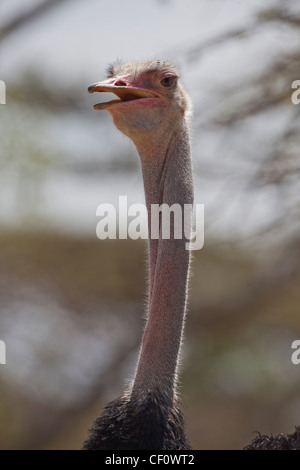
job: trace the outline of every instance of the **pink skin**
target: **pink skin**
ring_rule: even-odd
[[[103,81],[95,83],[89,86],[88,90],[90,93],[99,92],[110,92],[116,94],[119,98],[118,100],[114,100],[104,103],[99,103],[93,106],[95,110],[103,110],[112,107],[119,108],[124,106],[134,108],[142,106],[143,107],[151,105],[162,105],[163,94],[155,90],[147,88],[147,84],[151,82],[147,80],[147,76],[134,82],[130,82],[130,75],[122,75],[124,76],[112,77]],[[166,72],[162,78],[166,78],[174,75],[170,72]]]
[[[98,110],[106,110],[110,113],[117,128],[133,141],[140,156],[148,214],[151,214],[151,205],[166,203],[170,207],[176,203],[182,207],[193,202],[193,188],[188,127],[184,116],[189,106],[188,97],[178,80],[176,72],[160,67],[152,72],[140,71],[141,67],[138,63],[130,75],[121,73],[104,81],[93,84],[88,88],[89,92],[111,92],[117,95],[119,99],[97,104],[93,107]],[[145,329],[138,363],[131,393],[140,397],[149,390],[160,390],[172,401],[176,391],[176,373],[184,319],[189,261],[189,253],[185,248],[186,239],[175,239],[171,236],[170,240],[149,238],[150,260],[150,286],[147,324]],[[149,233],[151,234],[150,217],[149,219]]]

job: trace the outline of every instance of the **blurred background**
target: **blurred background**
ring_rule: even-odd
[[[179,64],[186,87],[195,105],[192,127],[196,203],[205,203],[205,246],[194,253],[182,364],[181,387],[188,432],[194,449],[238,449],[250,443],[256,433],[291,433],[300,422],[300,365],[293,365],[291,343],[300,337],[300,212],[299,106],[292,104],[292,82],[300,78],[300,8],[298,0],[279,1],[197,0],[104,1],[100,0],[2,0],[0,4],[0,79],[6,82],[6,104],[0,107],[0,339],[6,342],[8,364],[0,366],[0,449],[79,449],[89,428],[105,403],[121,394],[126,380],[132,376],[141,338],[147,287],[147,243],[140,240],[98,240],[96,236],[96,207],[102,203],[117,204],[119,195],[128,195],[129,203],[143,202],[143,189],[138,157],[133,144],[115,129],[108,113],[94,112],[95,96],[87,94],[88,84],[104,79],[106,66],[118,58],[125,61],[167,58]]]

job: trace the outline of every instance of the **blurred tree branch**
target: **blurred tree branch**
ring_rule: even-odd
[[[291,87],[292,82],[298,78],[299,74],[299,67],[300,55],[298,51],[292,53],[283,55],[275,62],[270,64],[263,73],[255,80],[250,81],[248,84],[244,84],[245,88],[254,88],[256,91],[256,98],[254,101],[252,95],[246,96],[244,101],[239,101],[237,106],[224,114],[216,117],[213,124],[229,126],[241,120],[246,119],[250,116],[255,115],[278,105],[290,104],[291,96],[292,92]],[[233,96],[236,86],[227,92],[231,98]]]
[[[19,29],[37,18],[55,7],[64,3],[67,0],[45,0],[40,3],[16,17],[9,21],[7,23],[0,27],[0,43],[4,40],[11,34],[15,32]]]
[[[272,21],[279,22],[285,22],[291,25],[298,27],[300,26],[300,16],[297,16],[288,12],[288,9],[283,7],[278,7],[276,8],[272,8],[266,9],[261,11],[258,15],[259,20],[263,22],[274,22]]]
[[[187,54],[187,58],[188,62],[192,62],[199,59],[201,54],[207,52],[208,49],[222,44],[227,41],[234,39],[238,39],[245,38],[254,32],[260,24],[260,23],[256,21],[246,28],[239,28],[228,31],[220,35],[201,42],[191,48],[188,49]]]
[[[198,58],[210,48],[221,45],[228,41],[236,39],[245,39],[257,32],[258,29],[264,28],[266,23],[276,22],[277,23],[285,23],[291,26],[300,27],[300,16],[296,16],[288,12],[287,8],[281,7],[264,9],[259,12],[255,20],[250,24],[244,27],[233,29],[229,31],[225,31],[224,33],[201,42],[191,48],[190,46],[186,52],[188,63],[200,59]]]
[[[252,211],[255,220],[257,205],[261,204],[261,196],[273,201],[273,212],[269,213],[264,225],[255,231],[256,240],[265,235],[269,239],[273,237],[287,235],[286,244],[280,243],[286,257],[290,244],[296,239],[300,240],[299,225],[299,177],[300,165],[299,154],[300,106],[295,106],[291,101],[293,81],[299,79],[299,64],[300,56],[294,40],[300,32],[300,18],[296,2],[285,2],[282,6],[279,2],[275,6],[258,11],[253,19],[246,24],[215,35],[185,50],[185,56],[188,63],[199,63],[204,54],[209,55],[220,49],[224,50],[228,42],[243,39],[243,48],[259,34],[272,33],[273,30],[285,37],[292,38],[278,54],[267,55],[264,70],[258,67],[256,74],[243,79],[242,87],[238,74],[232,73],[232,77],[213,87],[212,100],[202,102],[195,114],[201,116],[196,126],[199,131],[209,136],[213,133],[222,148],[222,158],[217,166],[214,159],[206,157],[206,164],[202,165],[199,177],[205,179],[209,178],[219,182],[221,191],[217,195],[212,220],[216,219],[219,213],[219,195],[225,192],[232,197],[231,186],[238,188],[241,199],[233,202],[241,208],[248,204],[248,212]],[[276,122],[283,122],[280,127]],[[207,103],[209,112],[205,111]],[[216,146],[214,153],[219,151]],[[248,69],[255,71],[255,67]]]

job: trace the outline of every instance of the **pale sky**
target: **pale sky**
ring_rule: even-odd
[[[165,57],[180,63],[185,84],[196,106],[195,123],[205,123],[211,114],[216,114],[230,96],[220,96],[219,92],[225,84],[243,92],[244,83],[259,70],[264,70],[268,61],[293,45],[298,48],[299,40],[298,35],[270,25],[249,38],[232,41],[209,49],[194,63],[188,63],[186,51],[195,45],[226,32],[253,23],[257,10],[281,3],[274,0],[206,0],[148,0],[143,2],[136,0],[88,0],[82,1],[74,0],[67,2],[7,39],[1,46],[0,79],[5,80],[8,86],[11,81],[18,81],[24,70],[37,70],[52,83],[75,84],[81,83],[84,90],[91,83],[102,79],[107,64],[119,58],[125,61],[140,60],[157,57]],[[64,175],[56,175],[53,181],[48,180],[46,186],[48,210],[60,224],[66,222],[73,227],[89,213],[90,229],[94,230],[96,208],[99,202],[99,186],[97,181],[85,180],[85,176],[68,178]],[[230,147],[223,151],[222,135],[209,133],[205,128],[193,135],[193,156],[196,168],[200,171],[206,162],[218,166],[221,159],[229,162],[233,159],[248,172],[248,162],[237,160],[237,150]],[[284,124],[285,116],[275,115],[270,126],[270,118],[257,120],[247,127],[245,136],[241,128],[240,141],[252,146],[253,138],[248,142],[248,137],[255,134],[262,153],[268,143],[266,136],[270,139]],[[117,186],[121,194],[130,193],[139,201],[143,193],[141,182],[129,176],[112,175],[115,185],[105,180],[101,186],[103,193],[108,194]],[[64,144],[83,146],[87,143],[80,134],[80,121],[76,125],[70,116],[64,121]],[[205,203],[209,209],[210,201],[219,200],[220,184],[209,180],[200,187],[195,183],[199,203]],[[2,0],[0,8],[0,25],[6,19],[38,0]],[[271,213],[269,202],[272,198],[265,196],[259,204],[259,210],[253,218],[252,225],[264,219]],[[130,150],[130,142],[115,130],[113,141],[105,142],[110,147],[116,145],[125,152]],[[236,193],[219,203],[225,205],[240,218],[240,212],[234,209]],[[59,142],[61,122],[58,116],[51,126],[56,129]],[[96,137],[94,127],[87,138],[94,144]],[[92,96],[86,96],[87,106],[92,106]],[[234,216],[228,225],[237,227]],[[100,148],[104,137],[99,135]],[[113,128],[107,115],[107,125]],[[87,154],[82,150],[82,159]],[[51,128],[49,124],[48,139]]]

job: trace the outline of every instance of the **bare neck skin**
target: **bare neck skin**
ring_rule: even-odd
[[[176,203],[180,205],[183,213],[184,204],[193,204],[193,187],[189,137],[186,120],[183,116],[176,125],[170,123],[167,130],[162,127],[160,138],[156,138],[145,143],[134,140],[141,159],[146,202],[148,213],[150,260],[150,280],[149,307],[146,327],[144,332],[140,354],[132,389],[132,394],[139,396],[153,389],[158,390],[172,400],[176,391],[176,373],[184,321],[190,253],[186,248],[186,238],[174,239],[173,225],[171,221],[171,239],[162,239],[160,234],[159,239],[151,239],[151,228],[150,224],[151,204],[160,204],[165,203],[170,206]]]

